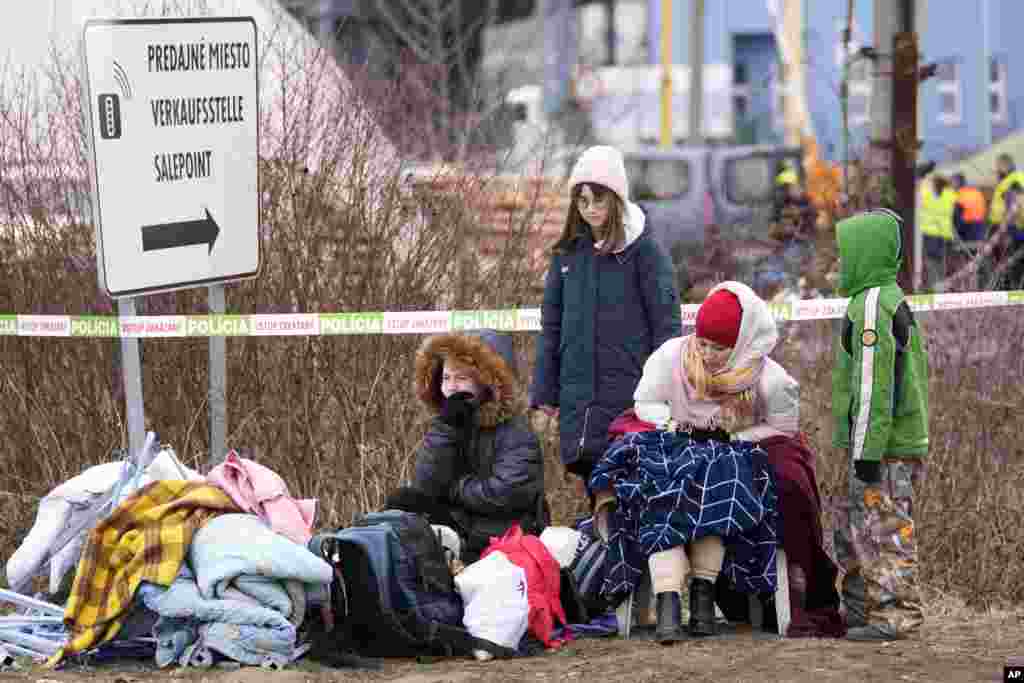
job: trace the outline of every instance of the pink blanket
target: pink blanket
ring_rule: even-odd
[[[298,500],[291,498],[284,480],[272,470],[251,460],[239,457],[233,449],[227,455],[224,462],[213,469],[206,478],[208,482],[222,489],[243,511],[258,515],[276,532],[304,546],[310,539],[315,518],[317,501],[313,499]]]

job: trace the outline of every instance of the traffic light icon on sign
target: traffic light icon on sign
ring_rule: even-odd
[[[100,134],[102,139],[117,139],[121,137],[122,131],[122,127],[120,107],[120,97],[116,94],[99,94],[98,99],[99,125]]]

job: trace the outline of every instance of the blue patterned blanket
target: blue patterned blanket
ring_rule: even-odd
[[[610,597],[632,592],[647,568],[647,558],[654,553],[683,545],[707,535],[722,536],[726,551],[721,572],[738,590],[749,593],[774,592],[776,586],[777,502],[773,475],[765,453],[755,442],[696,440],[685,434],[657,431],[630,434],[609,448],[597,465],[590,480],[591,491],[614,489],[619,507],[611,516],[604,594]]]

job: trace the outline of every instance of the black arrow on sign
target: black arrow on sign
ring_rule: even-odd
[[[210,253],[219,234],[220,229],[207,208],[203,219],[142,226],[141,230],[143,247],[144,252],[201,244],[208,244]]]

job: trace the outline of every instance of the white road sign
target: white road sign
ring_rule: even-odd
[[[258,69],[256,24],[251,18],[92,20],[85,23],[83,45],[94,171],[98,268],[101,286],[114,298],[211,284],[256,276],[260,262],[258,219]]]

